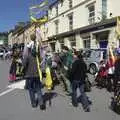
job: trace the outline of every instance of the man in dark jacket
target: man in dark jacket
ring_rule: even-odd
[[[89,112],[90,111],[88,98],[85,93],[84,88],[85,80],[87,71],[87,67],[84,61],[83,60],[82,55],[78,55],[77,51],[75,54],[74,52],[74,56],[75,60],[72,65],[71,74],[72,90],[72,102],[73,106],[77,107],[78,106],[77,93],[77,88],[79,88],[81,95],[81,102],[85,111],[85,112]]]
[[[34,41],[32,45],[30,42],[30,45],[28,47],[28,55],[25,57],[23,63],[24,61],[25,73],[25,78],[26,78],[28,82],[27,85],[28,83],[28,87],[31,103],[32,107],[37,107],[38,103],[40,105],[40,109],[45,109],[45,105],[43,103],[42,93],[41,88],[42,90],[42,84],[40,80],[38,71],[37,64],[36,56],[38,53],[36,52],[35,43],[35,38],[31,39]],[[37,98],[36,100],[36,96],[37,94]]]

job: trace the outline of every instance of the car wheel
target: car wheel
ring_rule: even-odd
[[[91,64],[89,68],[90,73],[93,75],[95,75],[97,72],[97,68],[95,64]]]

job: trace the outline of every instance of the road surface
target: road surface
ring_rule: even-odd
[[[82,108],[80,104],[78,108],[71,107],[73,106],[69,103],[71,102],[70,97],[67,97],[63,91],[61,87],[62,86],[57,87],[55,91],[56,95],[52,100],[52,106],[49,106],[48,102],[46,111],[40,111],[39,108],[35,109],[30,106],[30,102],[28,94],[28,92],[22,88],[24,88],[24,80],[13,84],[12,85],[8,85],[8,76],[9,66],[9,62],[4,61],[0,61],[0,120],[120,120],[120,115],[118,115],[111,110],[110,107],[110,99],[112,95],[112,94],[108,92],[104,89],[100,90],[95,87],[92,88],[92,92],[88,93],[87,93],[90,98],[90,100],[92,100],[91,112],[89,113],[85,113]],[[94,78],[90,77],[91,81],[94,80],[92,79]]]

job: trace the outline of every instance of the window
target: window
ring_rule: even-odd
[[[89,20],[88,18],[89,24],[93,24],[95,21],[95,7],[96,6],[92,5],[88,7],[89,15]]]
[[[71,48],[72,47],[76,46],[76,42],[75,35],[71,36],[70,35],[69,40],[71,44]]]
[[[61,46],[61,49],[65,48],[64,47],[64,40],[63,39],[59,41]]]
[[[58,16],[58,4],[56,7],[56,16]]]
[[[56,20],[55,23],[55,31],[57,35],[58,33],[58,20]]]
[[[72,30],[73,28],[73,15],[69,15],[68,17],[69,21],[69,30]]]
[[[107,0],[102,0],[102,18],[103,20],[106,19],[107,15]]]
[[[83,44],[84,48],[90,48],[90,36],[86,37],[84,37],[83,40]]]
[[[50,43],[50,44],[52,51],[55,51],[55,42],[54,42]]]
[[[69,8],[72,8],[73,1],[72,0],[68,0],[69,2]]]

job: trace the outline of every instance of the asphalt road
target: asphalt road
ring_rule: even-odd
[[[110,98],[112,95],[113,94],[109,93],[104,89],[101,90],[94,87],[92,88],[92,92],[88,93],[88,95],[92,101],[93,103],[93,105],[91,107],[91,112],[89,113],[85,113],[82,108],[81,105],[77,108],[73,108],[71,104],[70,103],[70,98],[66,96],[61,87],[57,87],[55,91],[57,95],[52,99],[52,106],[49,106],[48,102],[46,111],[40,111],[39,108],[35,109],[34,109],[30,106],[30,102],[28,94],[28,92],[21,87],[20,89],[19,86],[22,86],[21,82],[13,86],[17,86],[12,89],[12,87],[8,88],[7,89],[8,83],[8,77],[9,65],[7,61],[7,63],[2,61],[0,61],[0,120],[120,120],[120,115],[118,115],[111,110],[110,107]],[[92,81],[92,76],[91,79]]]

